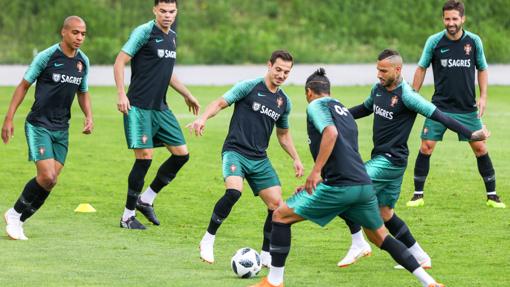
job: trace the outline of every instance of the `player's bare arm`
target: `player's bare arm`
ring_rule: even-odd
[[[170,81],[170,86],[180,94],[182,95],[188,107],[190,112],[197,116],[200,110],[200,106],[199,102],[192,94],[182,82],[173,74],[172,75]]]
[[[279,142],[281,146],[290,156],[293,160],[294,162],[293,163],[296,177],[300,177],[304,174],[304,169],[301,161],[294,145],[290,132],[290,130],[288,129],[277,128],[276,133]]]
[[[203,135],[205,128],[205,124],[208,119],[213,117],[228,106],[228,104],[222,96],[209,104],[203,114],[200,116],[193,122],[185,126],[190,130],[191,134],[193,131],[197,137]]]
[[[13,119],[18,107],[23,101],[25,97],[27,92],[31,85],[30,83],[23,79],[14,91],[12,99],[5,117],[2,129],[2,140],[6,145],[14,135],[14,130]]]
[[[478,73],[478,80],[480,95],[479,99],[477,103],[478,109],[478,117],[481,118],[484,114],[486,108],[487,102],[488,92],[487,94],[488,86],[488,73],[487,69],[483,70],[479,70]]]
[[[425,68],[418,66],[415,72],[413,80],[413,84],[412,86],[415,91],[418,93],[421,88],[423,84],[425,78],[426,72],[426,68]]]
[[[131,109],[129,100],[126,95],[124,83],[124,73],[126,64],[130,61],[132,57],[125,53],[126,52],[120,51],[115,61],[114,68],[114,77],[118,95],[117,108],[121,113],[127,114],[130,109]]]
[[[82,133],[87,134],[91,134],[94,126],[93,121],[91,102],[90,95],[88,92],[78,92],[77,94],[78,98],[78,102],[83,113],[85,117],[84,122],[84,126],[82,132]]]

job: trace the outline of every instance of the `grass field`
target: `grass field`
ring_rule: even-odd
[[[41,210],[25,224],[25,233],[31,239],[25,242],[8,240],[4,234],[0,239],[0,286],[246,286],[260,279],[241,280],[236,278],[230,269],[230,258],[239,247],[249,246],[260,249],[265,209],[261,200],[253,197],[247,185],[243,196],[219,231],[216,243],[216,263],[212,266],[199,261],[198,244],[208,223],[214,203],[224,192],[221,170],[220,150],[228,127],[231,108],[209,121],[204,138],[195,138],[186,133],[191,159],[172,183],[161,192],[154,205],[162,224],[142,232],[122,230],[118,226],[126,195],[128,174],[133,162],[132,152],[126,149],[121,116],[116,110],[115,88],[92,88],[91,90],[95,119],[95,131],[90,137],[81,134],[83,116],[75,102],[70,133],[70,148],[65,168],[51,196]],[[426,207],[414,209],[405,208],[405,202],[411,197],[414,160],[419,146],[419,132],[424,118],[418,117],[409,141],[411,154],[409,167],[405,175],[401,199],[396,210],[408,223],[417,239],[433,259],[432,275],[448,286],[510,286],[510,209],[494,210],[486,207],[484,186],[476,168],[476,161],[468,145],[457,141],[454,133],[447,133],[445,141],[439,144],[431,160],[431,170],[426,187]],[[293,227],[293,243],[286,269],[286,286],[419,286],[418,281],[404,271],[397,271],[390,256],[374,247],[374,255],[347,269],[337,269],[336,263],[349,247],[350,237],[347,227],[337,219],[324,229],[305,221]],[[27,180],[35,175],[34,164],[27,162],[27,148],[22,125],[33,101],[33,87],[15,117],[15,136],[11,143],[0,147],[0,209],[2,213],[13,204]],[[508,150],[510,143],[510,87],[491,87],[489,91],[489,105],[484,121],[493,133],[487,144],[497,173],[498,194],[510,205],[510,154]],[[312,164],[306,141],[305,102],[302,87],[292,86],[285,89],[294,102],[291,123],[294,141],[308,172]],[[285,198],[290,195],[294,187],[305,180],[293,178],[292,162],[279,146],[274,136],[268,152],[282,182]],[[334,88],[333,94],[348,107],[362,102],[369,93],[370,87]],[[371,147],[371,118],[359,120],[361,154],[365,160],[369,158]],[[190,87],[203,106],[224,92],[228,87]],[[172,92],[168,99],[182,126],[193,120],[181,99]],[[164,149],[155,151],[152,167],[147,176],[146,185],[151,181],[158,167],[169,155]],[[0,113],[5,113],[14,88],[0,88]],[[79,214],[72,212],[78,203],[90,203],[97,209],[97,213]],[[423,94],[431,95],[431,87],[426,87]]]

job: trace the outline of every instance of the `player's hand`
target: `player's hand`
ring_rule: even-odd
[[[490,137],[490,132],[486,127],[486,125],[483,125],[482,129],[475,131],[472,134],[470,140],[475,141],[481,141],[485,140]]]
[[[295,159],[293,165],[294,163],[295,176],[298,177],[302,177],[304,173],[304,168],[300,160],[299,159]]]
[[[201,136],[204,134],[205,126],[205,121],[203,121],[200,117],[193,122],[185,126],[190,130],[191,135],[192,134],[194,133],[197,136]]]
[[[304,191],[305,187],[305,185],[301,185],[297,187],[296,187],[294,191],[294,195],[303,191]]]
[[[478,113],[477,117],[480,118],[483,116],[486,108],[486,102],[487,104],[486,97],[480,97],[478,101],[477,100]]]
[[[187,97],[185,97],[185,101],[188,107],[190,112],[191,112],[195,115],[199,115],[198,114],[200,110],[200,105],[198,101],[194,96],[190,95]]]
[[[86,118],[84,122],[84,127],[82,131],[83,134],[91,134],[93,130],[94,126],[93,124],[93,120],[90,118]]]
[[[320,173],[312,170],[312,171],[308,177],[305,184],[305,190],[310,194],[312,194],[314,190],[315,190],[317,186],[322,180]]]
[[[7,120],[7,118],[4,122],[2,129],[2,139],[5,144],[6,144],[9,142],[10,138],[14,137],[14,126],[11,120]]]
[[[128,112],[131,108],[129,100],[125,94],[123,93],[119,93],[118,97],[118,101],[117,105],[118,111],[120,111],[122,113],[127,114]]]

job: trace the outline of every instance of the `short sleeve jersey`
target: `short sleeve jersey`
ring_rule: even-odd
[[[88,92],[88,86],[87,82],[89,69],[89,60],[85,54],[80,50],[77,51],[74,57],[68,57],[61,51],[60,44],[56,44],[37,54],[33,60],[25,74],[23,79],[31,84],[36,82],[35,93],[35,100],[30,112],[27,117],[27,121],[34,126],[43,127],[49,130],[67,130],[69,126],[69,121],[71,117],[71,107],[77,92]]]
[[[427,68],[431,63],[433,68],[435,90],[432,101],[441,111],[455,113],[469,113],[477,110],[476,102],[475,79],[475,68],[479,70],[484,70],[488,67],[484,53],[482,42],[478,35],[465,31],[459,40],[453,41],[447,38],[445,30],[429,37],[426,43],[418,65],[423,68]]]
[[[374,85],[369,96],[364,102],[364,106],[374,113],[373,128],[373,141],[374,147],[372,151],[372,157],[379,155],[384,156],[394,164],[399,166],[403,166],[407,165],[407,158],[409,154],[407,142],[417,114],[420,114],[428,118],[432,115],[436,108],[433,104],[427,101],[412,89],[408,82],[403,81],[395,90],[390,92],[386,88],[379,84]]]
[[[131,62],[131,81],[127,95],[131,105],[144,109],[155,110],[164,110],[168,108],[166,101],[166,95],[176,59],[176,33],[172,30],[167,34],[158,28],[154,20],[151,21],[136,28],[131,34],[128,40],[121,50],[132,57]]]
[[[229,131],[223,146],[223,151],[235,151],[250,159],[259,159],[267,157],[266,152],[273,129],[275,125],[279,128],[285,129],[289,128],[289,123],[288,118],[291,108],[291,103],[289,98],[281,88],[274,93],[269,90],[266,85],[263,78],[258,78],[253,80],[248,80],[240,82],[222,96],[229,105],[235,104],[233,114],[230,123]]]
[[[347,109],[338,101],[330,97],[325,97],[314,100],[307,106],[307,128],[309,139],[309,145],[312,156],[315,161],[319,153],[323,130],[329,126],[335,126],[338,132],[338,136],[333,150],[321,172],[324,184],[332,186],[370,184],[371,181],[367,173],[358,150],[358,131],[356,123],[354,119]]]

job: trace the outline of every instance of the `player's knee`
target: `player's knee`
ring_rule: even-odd
[[[487,149],[485,145],[477,145],[472,148],[474,153],[476,157],[480,157],[486,154],[487,154]]]
[[[49,191],[57,184],[57,175],[54,173],[45,173],[38,176],[37,181],[43,188]]]
[[[386,222],[390,220],[393,216],[393,210],[389,208],[381,208],[380,211],[381,218],[382,218],[384,222]]]
[[[434,144],[429,143],[431,142],[423,141],[420,147],[420,152],[423,154],[427,155],[431,155],[434,149]]]

